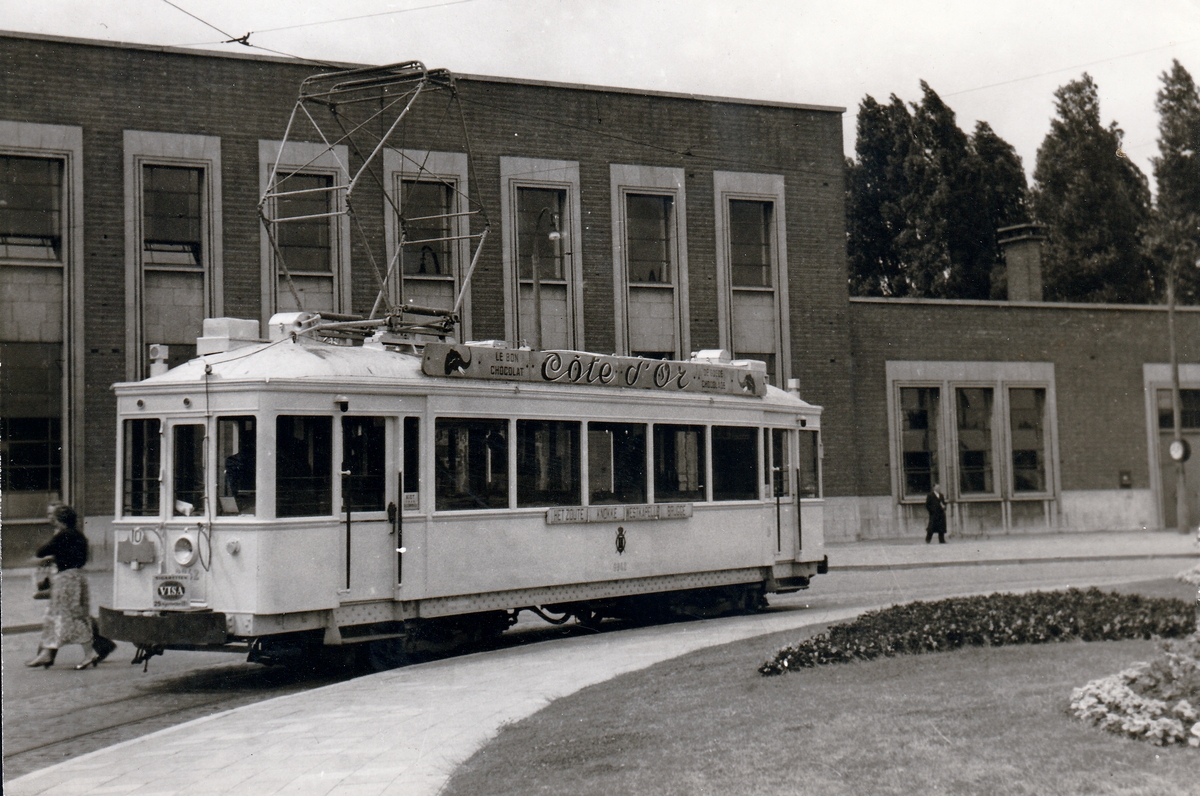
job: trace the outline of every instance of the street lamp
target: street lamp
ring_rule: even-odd
[[[548,239],[553,242],[558,242],[561,238],[561,234],[558,228],[559,222],[559,214],[552,212],[550,207],[543,207],[536,218],[531,245],[531,266],[533,285],[533,296],[535,320],[534,350],[541,350],[543,329],[541,291],[539,241],[538,235],[543,217],[549,214],[553,229],[548,234]]]

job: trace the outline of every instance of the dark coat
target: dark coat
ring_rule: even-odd
[[[78,530],[67,528],[55,534],[51,540],[37,550],[36,554],[38,558],[54,557],[59,572],[71,569],[80,569],[85,565],[88,559],[88,543],[86,537]]]
[[[929,517],[927,531],[931,534],[944,534],[946,530],[946,499],[944,495],[931,490],[927,495],[925,502]]]

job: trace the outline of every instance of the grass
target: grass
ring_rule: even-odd
[[[818,794],[1182,794],[1200,793],[1200,756],[1194,748],[1154,746],[1090,728],[1066,713],[1072,688],[1155,656],[1158,647],[1147,641],[1068,643],[964,650],[830,666],[764,679],[755,669],[782,644],[797,640],[793,631],[701,651],[589,687],[505,728],[455,773],[443,793],[449,796],[471,794]],[[1172,581],[1156,581],[1120,589],[1152,596],[1195,597],[1194,587]]]

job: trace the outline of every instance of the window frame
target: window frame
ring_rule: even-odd
[[[562,255],[566,277],[567,349],[581,348],[585,339],[582,252],[581,189],[579,162],[530,158],[500,157],[502,257],[505,337],[512,342],[533,338],[521,325],[519,299],[521,294],[517,263],[518,188],[536,188],[565,191],[563,214],[559,229],[562,235]]]
[[[735,358],[751,358],[759,354],[774,353],[776,386],[782,387],[792,375],[791,358],[789,271],[787,245],[786,181],[784,175],[740,172],[714,171],[715,238],[718,332],[719,347],[731,352]],[[746,201],[771,203],[770,229],[773,287],[737,286],[733,284],[730,221],[730,201]],[[762,293],[771,292],[773,296],[773,317],[776,351],[769,352],[739,348],[734,321],[734,293]]]
[[[672,304],[675,312],[675,348],[670,354],[675,359],[686,358],[691,350],[687,222],[686,179],[685,169],[627,164],[610,164],[613,264],[614,349],[620,355],[632,355],[629,307],[630,289],[673,290]],[[666,197],[671,200],[671,212],[667,222],[673,277],[672,282],[663,284],[631,283],[628,278],[628,198],[631,194]]]
[[[384,181],[388,194],[383,198],[385,249],[388,265],[397,257],[400,231],[395,208],[400,205],[396,198],[404,181],[439,182],[451,185],[450,213],[466,213],[469,209],[469,160],[465,153],[410,149],[387,149],[383,153]],[[473,241],[465,237],[471,233],[471,216],[460,215],[448,219],[451,236],[461,236],[458,240],[448,242],[453,293],[456,298],[463,289],[463,278],[471,260]],[[471,290],[467,289],[460,305],[459,335],[462,340],[472,340]],[[392,302],[401,302],[400,281],[402,262],[396,259],[396,277],[389,284]]]
[[[283,140],[258,140],[260,196],[264,196],[283,170],[305,175],[319,175],[332,177],[330,212],[336,214],[330,217],[330,272],[333,312],[350,313],[352,304],[351,271],[351,233],[349,216],[346,212],[345,190],[349,182],[347,168],[349,153],[346,145],[327,146],[323,144],[288,141],[285,149]],[[279,300],[281,292],[280,281],[283,277],[264,221],[260,217],[260,291],[262,329],[268,328],[270,317],[279,311]]]

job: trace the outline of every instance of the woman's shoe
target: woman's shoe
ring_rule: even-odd
[[[48,668],[53,665],[56,657],[57,649],[46,649],[39,647],[39,654],[33,659],[24,664],[29,667],[41,667]]]
[[[93,654],[93,656],[80,664],[73,667],[77,670],[84,670],[90,667],[96,667],[103,658],[98,654]]]

